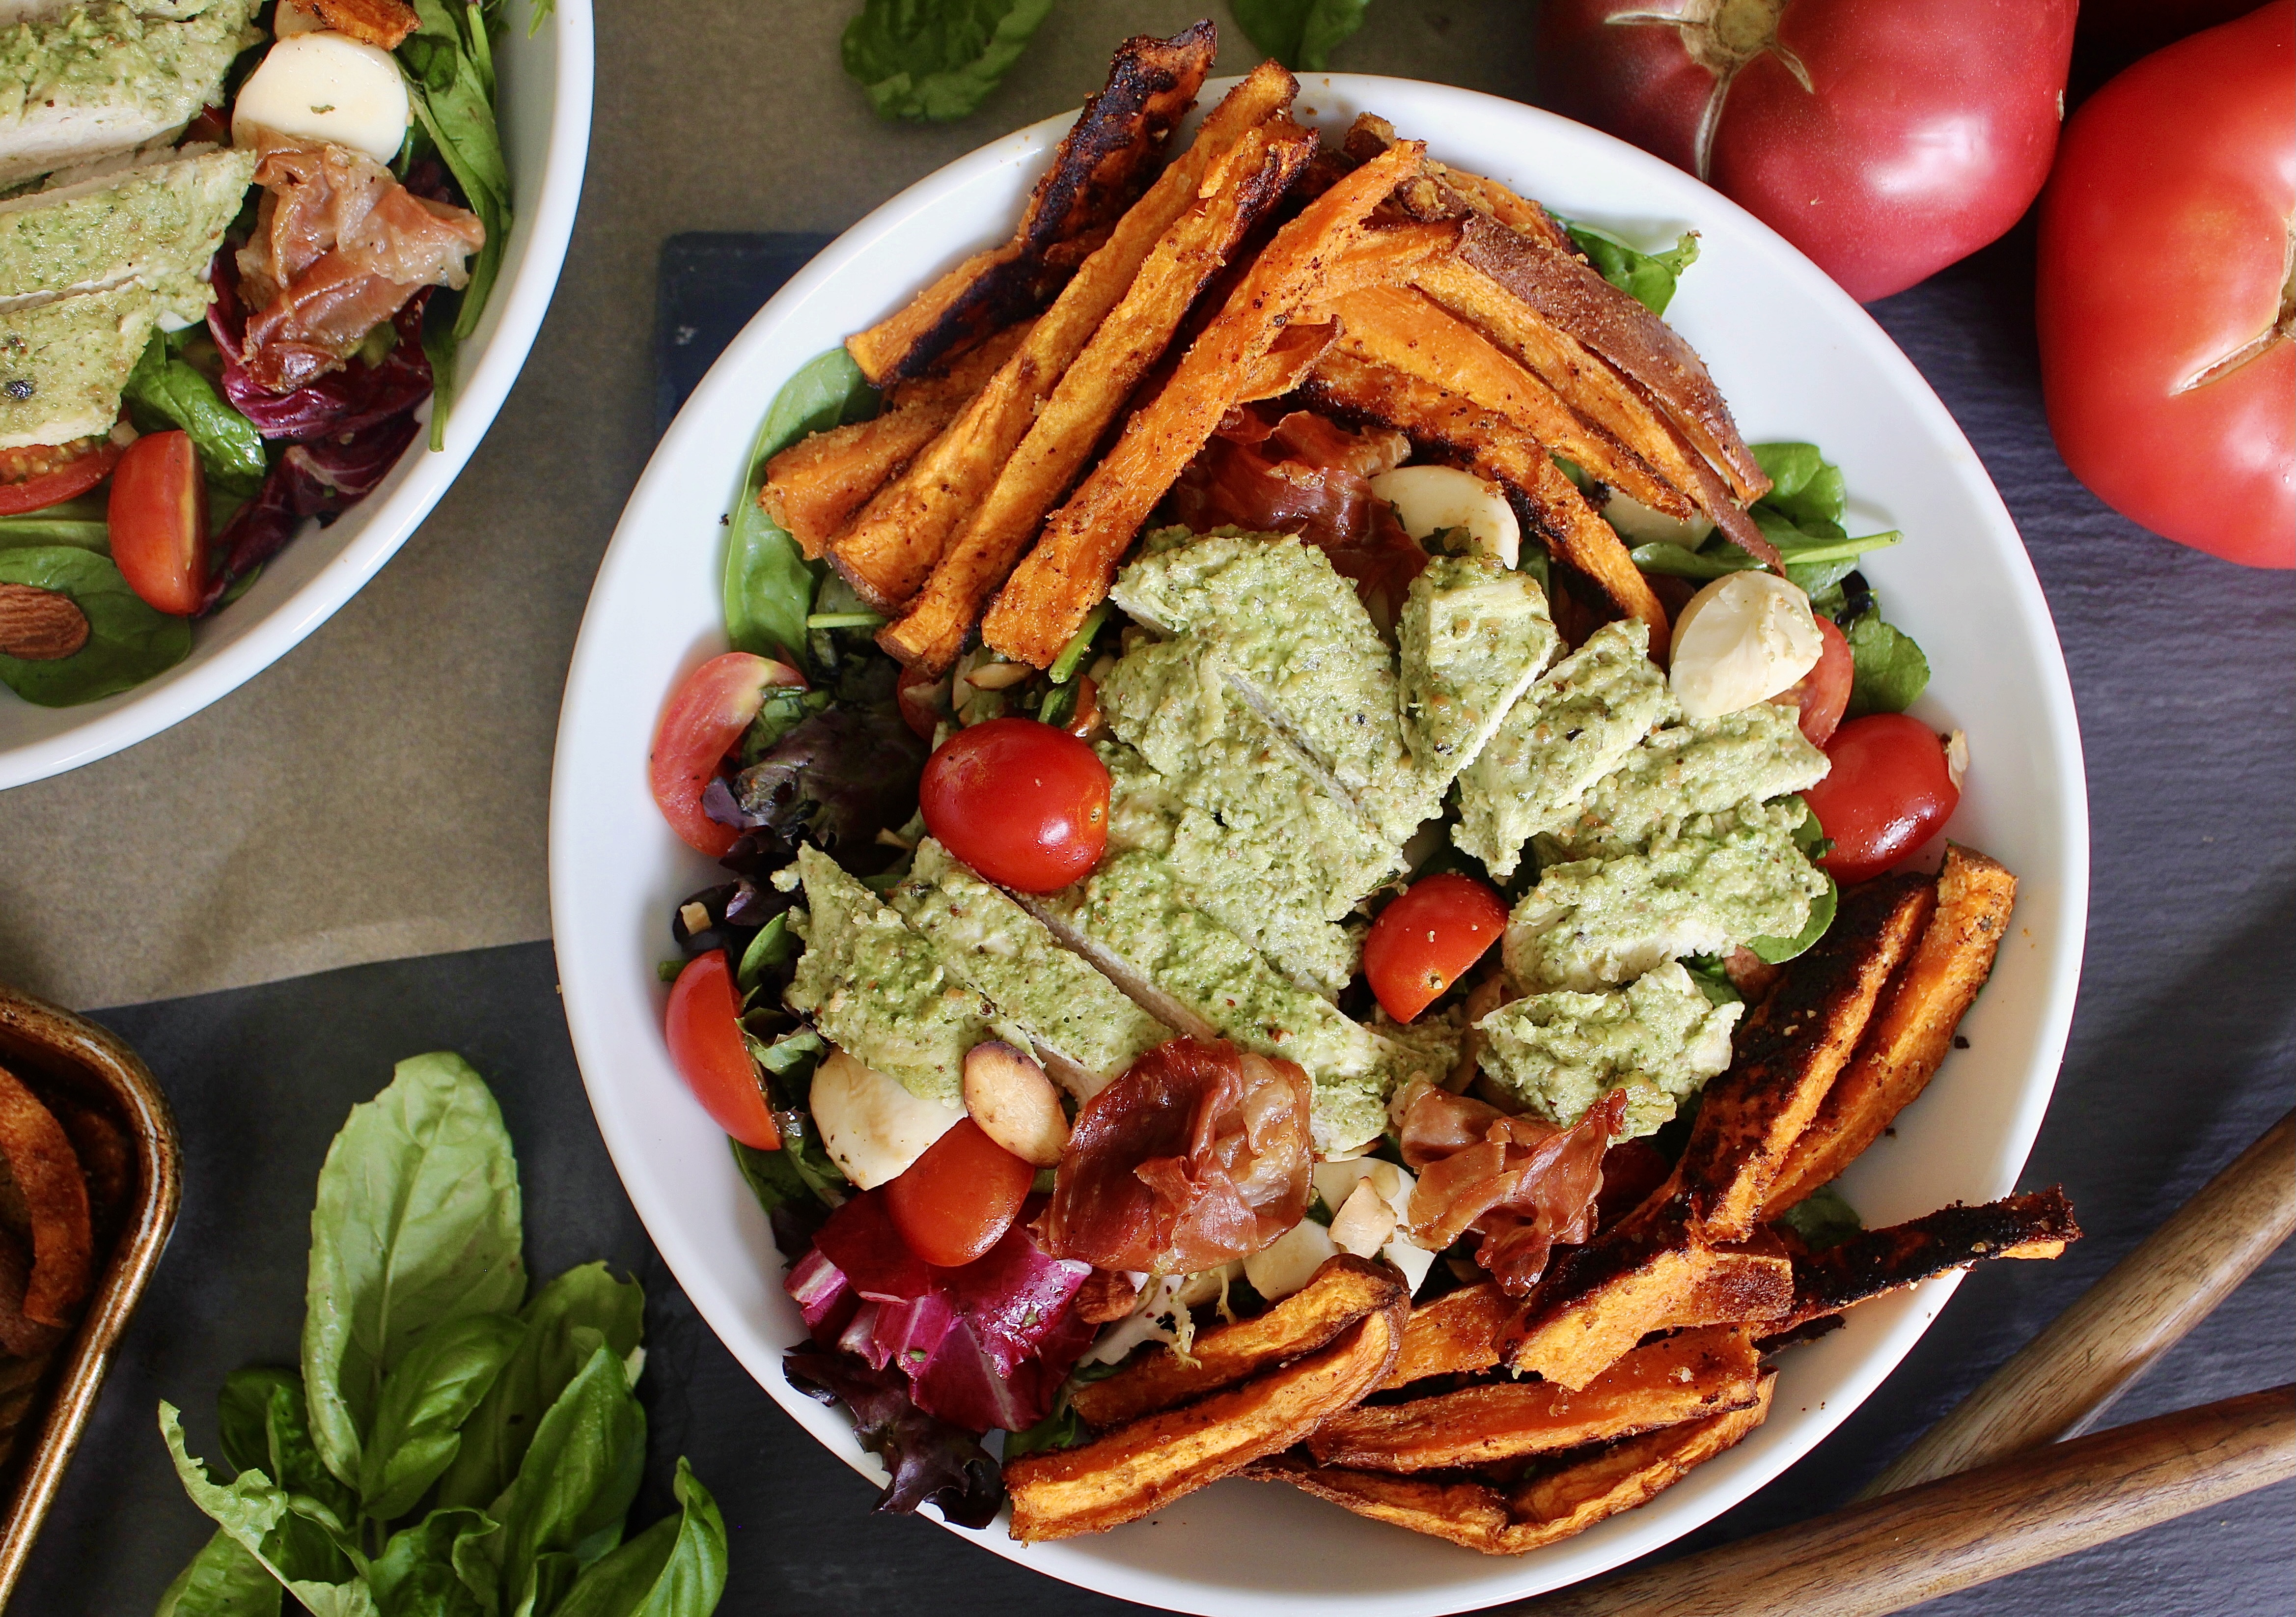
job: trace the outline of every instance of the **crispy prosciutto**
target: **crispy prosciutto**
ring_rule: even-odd
[[[275,392],[290,392],[344,365],[374,327],[390,319],[424,285],[459,288],[467,283],[466,259],[485,243],[485,227],[474,214],[447,202],[415,194],[370,158],[332,144],[296,143],[265,132],[254,178],[264,192],[256,234],[237,254],[241,297],[250,309],[239,357],[259,385]]]
[[[1626,1107],[1624,1091],[1613,1091],[1568,1129],[1529,1117],[1511,1117],[1478,1100],[1431,1088],[1414,1099],[1402,1120],[1401,1146],[1406,1163],[1420,1174],[1409,1206],[1413,1239],[1430,1250],[1440,1250],[1471,1232],[1482,1235],[1475,1257],[1509,1295],[1525,1296],[1544,1273],[1554,1245],[1582,1244],[1595,1229],[1603,1155]]]
[[[1394,431],[1350,432],[1316,413],[1295,410],[1282,414],[1247,406],[1232,412],[1174,486],[1168,505],[1173,519],[1201,533],[1226,524],[1257,531],[1296,533],[1327,554],[1336,571],[1351,581],[1376,621],[1389,623],[1426,559],[1425,552],[1398,524],[1390,505],[1372,494],[1368,480],[1398,465],[1410,452],[1407,439]]]
[[[1082,1108],[1076,1120],[1041,1227],[1048,1251],[1103,1269],[1163,1274],[1196,1272],[1246,1257],[1267,1246],[1304,1216],[1311,1189],[1310,1081],[1296,1063],[1245,1053],[1229,1043],[1178,1038],[1153,1047]]]

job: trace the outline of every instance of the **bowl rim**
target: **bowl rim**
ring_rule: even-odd
[[[67,772],[148,739],[217,702],[286,654],[338,611],[395,554],[454,482],[487,432],[527,358],[553,295],[566,256],[586,164],[594,91],[593,0],[555,0],[549,18],[555,90],[542,171],[512,230],[527,233],[523,254],[508,283],[500,285],[484,320],[493,327],[458,385],[440,451],[429,452],[421,438],[399,458],[392,484],[357,513],[361,524],[338,554],[210,657],[188,660],[143,685],[86,705],[86,719],[29,741],[0,745],[0,791]],[[426,399],[418,415],[427,423],[432,403]],[[18,702],[13,694],[0,690],[0,703]]]
[[[2042,952],[2033,1034],[2022,1086],[2001,1135],[1985,1158],[1997,1195],[2013,1189],[2052,1096],[2071,1014],[2086,930],[2090,845],[2085,773],[2069,677],[2045,598],[2007,510],[1967,439],[1927,382],[1866,312],[1781,237],[1718,193],[1699,189],[1697,218],[1762,238],[1795,296],[1831,306],[1833,318],[1854,328],[1863,354],[1887,373],[1898,399],[1923,421],[2000,552],[2014,614],[2036,634],[2043,681],[2036,694],[2056,759],[2051,783],[2062,808],[2056,861],[2060,925]],[[734,339],[680,411],[632,492],[594,586],[592,608],[658,559],[660,536],[646,522],[652,509],[694,476],[682,448],[715,418],[741,414],[745,444],[763,410],[743,376],[786,320],[857,259],[882,250],[941,193],[961,190],[1000,168],[1037,162],[1073,118],[1072,111],[985,144],[904,189],[840,234],[783,286]],[[1621,1533],[1601,1550],[1601,1564],[1550,1576],[1535,1570],[1560,1551],[1493,1562],[1494,1579],[1382,1596],[1360,1610],[1431,1617],[1538,1593],[1601,1572],[1681,1537],[1768,1482],[1830,1434],[1900,1362],[1960,1285],[1958,1271],[1860,1310],[1874,1321],[1874,1341],[1821,1408],[1802,1411],[1792,1438],[1734,1468],[1693,1522]],[[599,617],[586,610],[562,702],[551,800],[551,898],[564,1007],[585,1086],[616,1168],[644,1158],[646,1124],[619,1096],[611,1043],[616,1022],[587,991],[591,964],[574,942],[586,876],[570,851],[586,808],[586,776],[595,778],[576,719],[594,694],[627,680]],[[857,1472],[881,1484],[884,1473],[857,1445],[848,1417],[791,1390],[779,1370],[779,1352],[751,1354],[743,1301],[672,1212],[678,1196],[642,1175],[623,1174],[625,1186],[668,1268],[713,1329],[782,1408]],[[1327,1612],[1332,1602],[1256,1583],[1224,1584],[1057,1554],[1068,1546],[1016,1546],[1004,1535],[1002,1516],[985,1530],[950,1529],[1017,1564],[1095,1591],[1203,1613]],[[1659,159],[1538,108],[1455,86],[1365,74],[1300,74],[1303,106],[1320,90],[1372,107],[1396,91],[1439,96],[1464,119],[1495,115],[1604,144],[1629,162],[1696,185]],[[1200,107],[1236,79],[1208,81]],[[1663,1513],[1636,1511],[1611,1520],[1659,1522]]]

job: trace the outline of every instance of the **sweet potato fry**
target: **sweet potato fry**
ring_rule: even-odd
[[[1986,1259],[2052,1260],[2082,1235],[2061,1186],[1973,1206],[1957,1204],[1894,1227],[1865,1231],[1833,1247],[1793,1260],[1795,1297],[1792,1312],[1775,1327],[1780,1333]]]
[[[1119,561],[1150,512],[1203,445],[1295,313],[1318,300],[1332,260],[1355,245],[1362,220],[1402,176],[1416,166],[1422,148],[1406,142],[1341,180],[1277,232],[1160,390],[1132,416],[1115,445],[1047,524],[1036,546],[1007,581],[982,626],[988,644],[1013,659],[1046,667],[1107,589]]]
[[[1835,1177],[1877,1139],[1896,1116],[1920,1094],[1950,1050],[1955,1030],[1989,974],[2014,900],[2016,879],[2003,866],[1980,853],[1950,845],[1937,885],[1936,907],[1911,957],[1890,985],[1851,1062],[1830,1090],[1814,1122],[1793,1145],[1767,1200],[1763,1218],[1773,1219]]]
[[[1760,1325],[1767,1328],[1791,1312],[1794,1292],[1793,1263],[1775,1237],[1764,1229],[1748,1243],[1701,1249],[1692,1286],[1666,1323],[1676,1329],[1740,1324]]]
[[[922,373],[950,349],[1039,308],[1085,255],[1077,247],[1107,228],[1137,197],[1211,65],[1216,47],[1214,27],[1206,21],[1165,41],[1137,36],[1118,48],[1106,86],[1088,101],[1034,190],[1013,238],[964,260],[933,282],[897,314],[847,341],[847,348],[866,377],[877,384]]]
[[[1750,1406],[1755,1399],[1760,1366],[1748,1326],[1731,1326],[1682,1332],[1636,1347],[1577,1392],[1544,1381],[1505,1381],[1472,1386],[1403,1403],[1361,1406],[1335,1415],[1308,1438],[1307,1449],[1323,1465],[1401,1473],[1481,1466],[1599,1443]]]
[[[1422,173],[1397,189],[1394,200],[1410,218],[1462,219],[1472,214],[1482,214],[1561,252],[1575,251],[1567,235],[1543,208],[1495,181],[1431,160],[1423,163]],[[1374,114],[1360,112],[1343,138],[1343,152],[1355,162],[1368,161],[1395,142],[1396,134],[1390,121]]]
[[[1394,1308],[1399,1294],[1408,1302],[1402,1283],[1390,1270],[1367,1260],[1343,1254],[1326,1260],[1308,1285],[1260,1315],[1198,1334],[1186,1356],[1160,1350],[1101,1381],[1077,1385],[1070,1395],[1071,1406],[1088,1424],[1102,1431],[1209,1394],[1323,1346],[1370,1313]]]
[[[1148,1514],[1171,1501],[1301,1441],[1328,1416],[1354,1404],[1385,1376],[1398,1347],[1407,1301],[1365,1315],[1323,1349],[1195,1403],[1141,1419],[1077,1449],[1025,1456],[1004,1465],[1004,1478],[1013,1502],[1012,1537],[1031,1542],[1101,1531]]]
[[[12,1074],[0,1067],[0,1153],[24,1202],[29,1218],[32,1263],[20,1306],[23,1317],[37,1325],[69,1326],[92,1280],[93,1235],[86,1188],[78,1160],[57,1118]]]
[[[1283,1482],[1374,1520],[1382,1521],[1492,1555],[1519,1555],[1573,1536],[1620,1512],[1638,1506],[1682,1479],[1693,1467],[1732,1448],[1765,1420],[1773,1397],[1775,1372],[1760,1375],[1753,1401],[1744,1408],[1642,1434],[1587,1456],[1571,1457],[1505,1490],[1455,1473],[1410,1476],[1316,1465],[1292,1455],[1259,1462],[1243,1473],[1256,1481]]]
[[[1844,893],[1836,920],[1818,945],[1792,963],[1784,980],[1738,1033],[1731,1069],[1708,1085],[1678,1170],[1691,1217],[1710,1242],[1741,1241],[1752,1234],[1785,1155],[1808,1126],[1863,1035],[1882,988],[1911,950],[1935,904],[1935,887],[1926,877],[1904,874],[1880,878]]]
[[[1190,207],[1215,162],[1290,103],[1297,81],[1271,62],[1254,70],[1207,118],[1193,141],[1122,218],[1105,243],[1092,253],[1021,344],[957,419],[894,480],[880,492],[830,547],[831,561],[861,596],[882,612],[896,612],[922,588],[958,524],[982,502],[1066,372],[1129,289],[1140,267],[1161,238]]]
[[[1495,1282],[1485,1280],[1414,1308],[1406,1323],[1398,1359],[1381,1390],[1398,1388],[1431,1376],[1485,1370],[1500,1363],[1502,1334],[1521,1308],[1516,1301],[1505,1297]]]
[[[1430,383],[1340,351],[1336,346],[1319,360],[1306,386],[1309,398],[1332,412],[1398,428],[1425,447],[1447,451],[1485,479],[1500,483],[1515,496],[1553,554],[1597,586],[1619,617],[1637,617],[1651,628],[1653,648],[1666,645],[1669,625],[1664,608],[1614,530],[1593,511],[1546,452],[1502,415]]]
[[[1272,208],[1304,165],[1316,142],[1312,134],[1287,119],[1273,119],[1249,132],[1213,161],[1189,206],[1143,259],[1124,296],[1067,368],[980,505],[965,518],[905,616],[879,631],[878,644],[906,665],[936,676],[954,661],[985,600],[1008,576],[1046,514],[1068,491],[1136,383],[1165,349],[1194,300],[1253,225]]]
[[[1664,1328],[1685,1309],[1698,1284],[1704,1244],[1688,1220],[1682,1198],[1661,1192],[1651,1202],[1582,1246],[1564,1250],[1554,1261],[1505,1343],[1505,1362],[1519,1372],[1537,1373],[1547,1381],[1574,1391],[1587,1386],[1652,1331]]]

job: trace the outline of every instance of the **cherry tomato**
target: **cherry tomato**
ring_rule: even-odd
[[[1399,1022],[1408,1022],[1479,960],[1504,932],[1508,912],[1503,897],[1488,883],[1460,873],[1443,873],[1420,880],[1381,911],[1365,939],[1363,968],[1381,1005]]]
[[[707,1112],[726,1133],[745,1145],[762,1150],[778,1149],[781,1138],[740,1026],[738,1001],[726,952],[720,948],[694,957],[681,972],[670,989],[664,1030],[673,1063]]]
[[[1779,231],[1861,301],[1898,291],[1996,239],[2019,219],[2049,174],[2073,41],[2074,0],[1684,0],[1664,8],[1641,0],[1550,0],[1540,12],[1534,52],[1542,104],[1632,142],[1706,180]]]
[[[1092,868],[1105,850],[1111,786],[1107,769],[1087,743],[1048,725],[1021,718],[1000,718],[965,729],[951,736],[927,761],[920,785],[920,805],[928,830],[959,858],[990,881],[1025,892],[1052,892],[1066,886]]]
[[[1036,1170],[994,1142],[968,1117],[947,1130],[910,1166],[884,1186],[894,1223],[912,1252],[928,1264],[947,1268],[960,1267],[982,1256],[1001,1239],[1015,1219],[1032,1186]]]
[[[1832,766],[1826,777],[1802,793],[1824,833],[1836,845],[1819,863],[1842,884],[1855,883],[1883,872],[1915,851],[1944,825],[1958,804],[1959,790],[1950,776],[1944,746],[1936,732],[1904,714],[1876,714],[1851,721],[1836,731],[1825,749]]]
[[[94,487],[120,460],[122,450],[104,438],[62,446],[40,446],[0,452],[0,516],[23,514],[70,500]]]
[[[2172,540],[2249,566],[2296,567],[2296,339],[2285,298],[2296,177],[2296,6],[2284,0],[2150,55],[2097,91],[2073,116],[2038,216],[2037,319],[2045,404],[2056,444],[2073,473],[2120,513]]]
[[[1838,726],[1849,700],[1854,677],[1854,663],[1844,636],[1834,621],[1819,613],[1815,619],[1822,644],[1820,661],[1794,685],[1774,700],[1798,705],[1800,728],[1812,745],[1823,748]]]
[[[665,706],[650,757],[651,785],[658,805],[673,829],[689,846],[713,858],[724,858],[740,833],[710,818],[701,806],[702,794],[762,706],[765,691],[776,686],[804,688],[804,676],[784,664],[749,653],[729,653],[708,661],[686,677]]]
[[[127,448],[114,469],[107,514],[113,560],[128,584],[144,601],[159,612],[188,618],[206,605],[209,578],[208,510],[205,484],[195,447],[187,431],[172,431],[144,436]]]

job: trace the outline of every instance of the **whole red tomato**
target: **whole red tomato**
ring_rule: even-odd
[[[1111,784],[1107,768],[1087,743],[1049,725],[1022,718],[999,718],[957,732],[931,756],[920,781],[920,807],[928,831],[955,856],[989,881],[1028,893],[1054,892],[1083,876],[1099,859],[1107,843]]]
[[[2128,69],[2083,105],[2071,122],[2040,211],[2037,308],[2045,401],[2056,443],[2073,473],[2115,509],[2170,539],[2247,565],[2296,566],[2296,346],[2288,277],[2296,181],[2296,2],[2279,0],[2243,19],[2180,41]]]
[[[2072,41],[2073,0],[1548,0],[1537,39],[1540,103],[1628,140],[1701,176],[1784,234],[1860,301],[1897,292],[2002,235],[2040,191],[2054,151]]]

